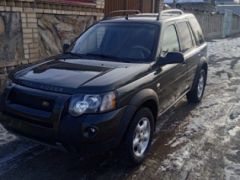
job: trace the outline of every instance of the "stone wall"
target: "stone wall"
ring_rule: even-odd
[[[43,57],[47,57],[51,55],[59,54],[60,53],[62,49],[62,45],[65,43],[69,44],[77,37],[88,27],[95,21],[95,17],[93,16],[86,16],[60,15],[42,14],[38,14],[37,17],[38,21],[39,44],[40,56]]]
[[[0,60],[1,61],[5,60],[10,61],[16,61],[19,59],[23,59],[23,48],[22,44],[23,44],[22,34],[22,30],[20,22],[21,21],[21,17],[20,13],[16,13],[0,12]]]
[[[90,4],[79,3],[77,4],[66,4],[54,3],[49,3],[39,0],[0,0],[0,75],[0,89],[6,77],[10,70],[22,64],[34,63],[35,62],[42,58],[59,53],[63,44],[63,43],[71,41],[95,21],[100,19],[104,16],[103,12],[104,4],[104,0],[96,0],[96,3]]]

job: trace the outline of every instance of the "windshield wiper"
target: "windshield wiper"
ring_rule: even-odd
[[[65,52],[64,55],[69,55],[80,58],[83,58],[83,55],[81,54],[70,52]]]
[[[132,61],[128,58],[124,58],[108,55],[103,54],[91,53],[82,54],[85,56],[100,57],[102,59],[106,59],[112,61],[117,60],[119,62],[130,62]]]
[[[91,53],[81,54],[71,52],[67,52],[63,54],[74,56],[80,58],[84,58],[93,57],[102,59],[112,61],[116,60],[120,62],[131,62],[132,59],[126,58],[122,58],[114,56],[102,54],[95,53]]]
[[[114,56],[102,54],[92,53],[87,53],[83,55],[87,56],[91,56],[98,57],[105,59],[119,59],[119,58]]]

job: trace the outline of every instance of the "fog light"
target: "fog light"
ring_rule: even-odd
[[[97,135],[98,129],[95,127],[89,127],[85,129],[84,136],[88,138],[93,138]]]

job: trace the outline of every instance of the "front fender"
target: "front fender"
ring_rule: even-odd
[[[137,107],[137,110],[140,106],[141,108],[141,105],[150,100],[152,100],[157,104],[157,108],[159,104],[159,99],[157,94],[154,90],[149,88],[150,89],[144,89],[134,95],[130,101],[129,104],[130,105]]]
[[[145,102],[150,101],[150,100],[155,102],[157,110],[158,110],[159,100],[157,94],[154,90],[150,89],[143,89],[134,95],[130,100],[128,104],[125,112],[120,124],[119,133],[118,132],[119,138],[116,139],[119,139],[121,141],[126,133],[131,122],[134,117],[135,114],[138,110]],[[158,113],[157,111],[156,115],[156,117]],[[119,141],[118,145],[120,143]]]

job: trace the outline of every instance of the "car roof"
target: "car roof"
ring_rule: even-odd
[[[167,10],[166,13],[158,14],[160,13],[140,13],[131,15],[119,16],[114,16],[106,17],[100,22],[134,22],[147,23],[160,24],[172,21],[175,21],[183,19],[190,18],[194,17],[194,15],[190,13],[184,13],[178,9],[177,12],[181,12],[180,14],[172,13],[170,12],[175,12],[175,10],[170,10],[172,11]],[[164,10],[163,12],[165,12]]]

